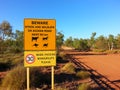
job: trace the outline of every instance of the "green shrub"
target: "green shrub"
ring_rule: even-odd
[[[24,67],[22,66],[18,66],[16,67],[10,71],[9,72],[4,78],[2,82],[2,86],[6,88],[8,90],[21,90],[25,89],[26,85],[26,71]]]
[[[77,90],[92,90],[90,86],[88,84],[84,83],[79,85]]]
[[[10,48],[11,49],[7,52],[15,53],[19,53],[24,51],[20,48],[18,47],[14,47]]]
[[[75,68],[73,64],[73,63],[70,62],[66,64],[65,65],[61,70],[64,72],[71,74],[75,73]]]
[[[89,77],[90,75],[88,72],[84,71],[80,71],[76,73],[76,76],[81,79],[85,79]]]

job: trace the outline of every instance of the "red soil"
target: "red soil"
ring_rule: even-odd
[[[116,83],[116,84],[120,86],[120,54],[111,54],[113,55],[109,54],[111,55],[78,55],[76,56],[75,54],[75,58],[76,58],[80,59],[78,60],[84,63],[101,74],[107,78],[111,81]]]

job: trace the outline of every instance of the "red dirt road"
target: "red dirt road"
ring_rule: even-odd
[[[112,55],[74,55],[74,58],[76,58],[81,62],[82,62],[90,67],[99,73],[104,76],[112,82],[119,86],[117,89],[115,90],[120,90],[120,87],[119,89],[120,85],[120,54],[116,54]],[[115,88],[114,85],[113,87]]]

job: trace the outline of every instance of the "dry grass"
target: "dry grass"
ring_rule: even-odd
[[[90,74],[88,72],[84,71],[80,71],[76,73],[76,76],[81,79],[85,79],[90,77]]]
[[[88,84],[84,83],[79,85],[77,90],[92,90],[90,86]]]
[[[4,78],[2,82],[2,86],[5,87],[6,87],[7,90],[21,90],[25,89],[26,83],[25,85],[26,79],[26,71],[24,67],[22,66],[18,66],[16,67],[10,71],[9,72]]]
[[[73,63],[70,62],[66,64],[62,67],[61,71],[69,74],[74,74],[75,72],[75,68],[73,64]]]

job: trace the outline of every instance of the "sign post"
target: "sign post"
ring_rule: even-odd
[[[29,75],[29,67],[42,66],[51,66],[51,89],[54,90],[54,66],[56,66],[56,21],[53,19],[31,19],[27,18],[25,19],[24,20],[24,66],[27,67],[27,90],[29,90],[29,82],[30,84]]]
[[[29,76],[30,78],[29,71],[29,66],[27,69],[27,90],[30,90],[30,81],[29,78],[30,80]]]
[[[51,84],[51,90],[54,90],[54,66],[52,66],[51,69],[51,79],[52,77]]]

